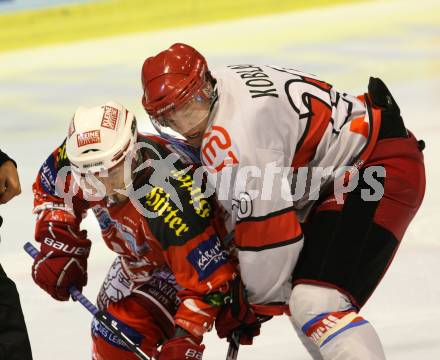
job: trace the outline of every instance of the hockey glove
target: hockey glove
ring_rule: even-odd
[[[204,350],[205,346],[203,345],[192,336],[184,336],[182,337],[174,338],[166,342],[162,347],[161,352],[155,355],[155,359],[160,360],[202,360]]]
[[[218,336],[221,338],[228,338],[229,342],[233,333],[238,331],[240,344],[247,345],[252,345],[254,337],[260,334],[261,323],[247,301],[246,291],[240,277],[238,275],[231,283],[231,298],[230,303],[224,306],[218,315],[215,324]]]
[[[87,284],[87,258],[90,250],[91,242],[86,238],[87,234],[86,231],[78,231],[73,216],[63,214],[62,218],[55,216],[53,211],[46,213],[44,217],[37,221],[35,236],[36,240],[41,243],[40,253],[35,259],[32,268],[32,276],[35,282],[55,299],[63,301],[67,301],[70,296],[68,289],[73,285],[77,287],[79,291]]]

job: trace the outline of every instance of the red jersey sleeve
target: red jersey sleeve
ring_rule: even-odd
[[[64,140],[63,143],[52,152],[42,165],[33,184],[34,204],[34,208],[33,212],[37,215],[37,229],[40,222],[47,221],[67,223],[77,229],[88,208],[88,202],[83,199],[80,193],[74,187],[70,172],[70,164],[66,154],[66,144]]]

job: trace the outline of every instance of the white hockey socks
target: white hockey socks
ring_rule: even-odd
[[[335,360],[386,360],[381,343],[374,329],[369,322],[362,318],[353,308],[347,297],[334,289],[311,285],[298,285],[294,288],[290,301],[290,306],[292,314],[291,320],[296,328],[300,328],[302,332],[310,341],[301,340],[314,359]],[[313,345],[319,351],[321,358],[310,349]]]

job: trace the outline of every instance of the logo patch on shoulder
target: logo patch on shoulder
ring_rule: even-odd
[[[50,194],[55,195],[55,181],[57,176],[57,172],[55,168],[55,160],[52,154],[46,161],[45,161],[40,169],[40,183],[43,188],[46,192]]]
[[[201,151],[201,155],[202,163],[210,167],[212,172],[219,172],[226,166],[235,165],[239,163],[238,156],[238,150],[232,140],[230,135],[226,129],[220,126],[214,125],[211,130],[204,135],[204,139]]]
[[[199,276],[199,281],[201,281],[208,277],[220,267],[228,261],[227,252],[223,248],[221,244],[220,240],[216,235],[212,235],[209,239],[203,242],[197,247],[192,250],[187,257],[188,260],[193,266],[196,270]]]

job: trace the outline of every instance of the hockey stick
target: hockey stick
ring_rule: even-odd
[[[69,287],[69,291],[73,299],[78,301],[80,303],[103,325],[124,342],[127,347],[140,359],[145,360],[153,360],[145,354],[136,343],[135,343],[122,331],[118,327],[118,323],[110,318],[106,312],[101,311],[92,303],[77,289],[73,286]],[[24,249],[31,257],[35,258],[39,254],[38,250],[30,243],[28,242],[24,245]]]
[[[229,345],[226,360],[236,360],[238,356],[238,352],[240,344],[239,342],[240,336],[240,331],[234,331],[231,336],[229,340]]]
[[[238,351],[240,346],[240,342],[241,330],[237,330],[232,333],[232,335],[228,338],[229,344],[226,360],[237,360],[238,356]],[[262,324],[272,318],[272,316],[257,315],[258,323]]]

